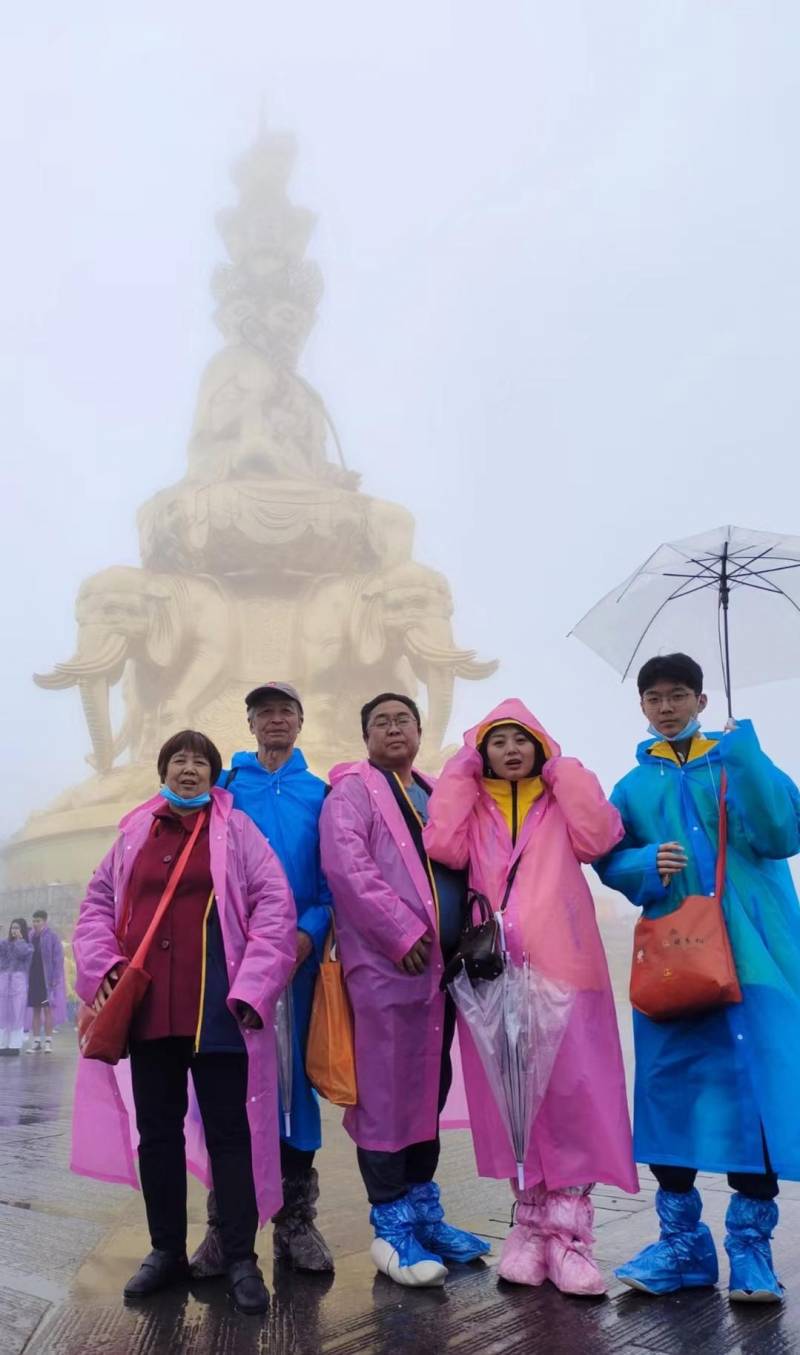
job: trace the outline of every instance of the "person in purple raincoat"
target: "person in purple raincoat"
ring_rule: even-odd
[[[66,1021],[66,1005],[63,950],[60,937],[48,924],[48,915],[45,909],[38,909],[33,913],[31,939],[33,951],[28,978],[28,1005],[32,1010],[32,1030],[33,1038],[28,1052],[51,1051],[54,1027]],[[44,1045],[42,1046],[42,1023],[44,1027]]]
[[[490,1250],[482,1239],[446,1224],[434,1178],[439,1158],[439,1119],[451,1082],[450,1048],[455,1024],[451,999],[438,989],[445,964],[458,943],[465,896],[465,877],[429,859],[421,840],[432,782],[413,767],[421,739],[420,711],[408,696],[384,692],[365,705],[361,714],[367,760],[334,768],[330,776],[332,789],[323,807],[320,823],[322,866],[334,899],[339,949],[353,1012],[358,1103],[345,1113],[344,1126],[357,1145],[358,1163],[370,1202],[375,1238],[370,1252],[377,1268],[398,1283],[414,1286],[443,1284],[447,1261],[468,1262]]]
[[[19,1055],[22,1047],[28,988],[28,976],[34,946],[29,942],[27,922],[22,918],[16,918],[11,923],[7,940],[0,941],[0,1054]]]
[[[186,1165],[210,1185],[206,1162],[210,1157],[229,1291],[237,1308],[252,1315],[266,1312],[268,1298],[254,1248],[258,1223],[273,1215],[281,1204],[274,1008],[297,959],[296,913],[289,885],[277,857],[251,819],[233,807],[230,793],[216,785],[222,758],[210,738],[187,729],[168,740],[158,755],[159,794],[131,811],[120,823],[120,835],[88,884],[73,939],[79,997],[99,1012],[143,937],[187,844],[193,843],[173,898],[147,954],[148,988],[130,1026],[129,1058],[112,1067],[89,1059],[80,1060],[73,1118],[72,1170],[102,1179],[136,1183],[130,1092],[138,1131],[138,1159],[153,1249],[124,1289],[126,1299],[140,1299],[170,1285],[188,1281]],[[187,1115],[189,1077],[200,1115]]]

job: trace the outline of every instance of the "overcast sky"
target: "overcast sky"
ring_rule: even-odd
[[[416,557],[447,572],[455,591],[457,640],[502,664],[489,683],[459,685],[453,735],[507,694],[523,696],[566,748],[599,771],[608,789],[629,765],[643,728],[633,689],[566,633],[582,612],[662,542],[726,522],[800,534],[797,347],[800,216],[797,184],[799,8],[794,0],[495,0],[383,0],[120,2],[51,3],[3,8],[0,113],[3,129],[2,352],[5,484],[2,541],[6,661],[2,669],[4,767],[0,832],[14,831],[30,811],[85,774],[88,744],[77,692],[41,692],[30,677],[73,651],[75,593],[83,577],[112,563],[139,563],[134,511],[155,490],[181,477],[199,373],[221,341],[211,322],[210,272],[225,255],[213,223],[216,210],[234,200],[229,166],[253,139],[261,112],[300,141],[292,198],[319,214],[310,254],[321,263],[327,288],[303,370],[326,398],[365,491],[406,504],[418,518]],[[769,752],[800,776],[799,681],[742,692],[736,712],[753,714]],[[715,695],[709,726],[725,716]]]

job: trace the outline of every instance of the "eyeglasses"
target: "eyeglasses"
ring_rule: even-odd
[[[373,729],[385,731],[394,726],[402,730],[407,728],[415,723],[414,718],[411,714],[402,714],[395,716],[379,716],[370,722],[369,729]]]
[[[653,692],[644,694],[643,702],[646,707],[659,710],[664,704],[671,705],[679,705],[685,703],[694,697],[695,693],[687,689],[677,689],[667,694]]]

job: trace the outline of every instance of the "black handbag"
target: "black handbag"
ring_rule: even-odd
[[[500,944],[500,925],[488,898],[478,891],[469,891],[466,904],[465,921],[460,938],[458,948],[445,968],[440,984],[440,990],[444,991],[463,968],[473,983],[479,980],[492,981],[501,975],[504,969],[504,959]],[[508,876],[503,899],[499,911],[505,911],[521,857],[518,857]],[[477,907],[480,921],[473,923],[473,912]]]

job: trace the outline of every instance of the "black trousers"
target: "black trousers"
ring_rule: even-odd
[[[437,1169],[440,1152],[440,1140],[438,1133],[434,1139],[417,1143],[393,1152],[384,1152],[357,1148],[358,1163],[370,1204],[388,1204],[404,1196],[412,1185],[432,1182]],[[455,1007],[448,993],[445,999],[442,1057],[438,1101],[439,1114],[445,1105],[452,1081],[452,1068],[450,1054],[455,1028]]]
[[[313,1166],[315,1155],[314,1150],[303,1150],[295,1148],[281,1139],[280,1148],[281,1176],[285,1180],[295,1180],[307,1176]]]
[[[174,1037],[134,1043],[131,1048],[132,1085],[140,1140],[139,1153],[140,1172],[152,1247],[181,1255],[186,1251],[187,1217],[187,1190],[184,1124],[188,1103],[187,1077],[191,1073],[203,1124],[210,1161],[224,1255],[227,1264],[254,1256],[258,1213],[252,1166],[251,1143],[247,1111],[247,1055],[243,1053],[194,1054],[194,1043],[190,1038]]]
[[[754,1199],[769,1200],[776,1198],[779,1192],[778,1180],[773,1172],[763,1174],[729,1173],[727,1178],[730,1188]],[[652,1164],[650,1168],[663,1190],[676,1193],[688,1193],[693,1188],[697,1173],[695,1169],[689,1168]]]
[[[727,1174],[728,1183],[731,1189],[755,1199],[767,1201],[776,1198],[779,1192],[778,1178],[772,1169],[765,1136],[762,1127],[762,1141],[765,1169],[763,1173],[745,1173],[731,1172]],[[693,1188],[697,1173],[693,1168],[650,1164],[650,1168],[662,1189],[675,1193],[688,1193]]]

